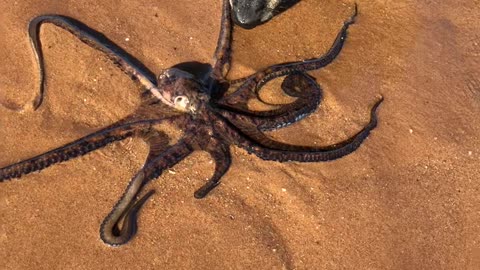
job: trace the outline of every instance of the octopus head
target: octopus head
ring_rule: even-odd
[[[163,71],[158,77],[158,88],[164,98],[165,98],[169,105],[180,111],[196,114],[202,106],[208,101],[209,97],[204,91],[204,87],[192,74],[177,68],[170,68]]]

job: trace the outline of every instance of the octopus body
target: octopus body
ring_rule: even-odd
[[[115,123],[68,144],[26,160],[18,162],[0,169],[0,182],[47,168],[52,165],[83,155],[117,141],[134,136],[142,138],[149,146],[149,152],[144,164],[131,179],[124,192],[100,226],[100,237],[107,245],[116,246],[124,244],[135,235],[137,212],[154,192],[142,192],[151,180],[155,179],[165,170],[173,166],[195,151],[207,151],[215,162],[215,169],[211,178],[193,194],[197,198],[203,198],[216,187],[231,165],[230,145],[235,145],[265,160],[307,162],[331,161],[351,153],[357,149],[377,124],[376,111],[383,98],[378,99],[371,108],[370,119],[362,129],[346,140],[327,147],[298,146],[274,141],[265,135],[264,131],[279,129],[299,121],[316,110],[322,98],[322,91],[315,79],[305,72],[330,64],[340,52],[346,39],[348,27],[354,22],[356,12],[346,21],[329,51],[321,57],[303,61],[274,65],[244,78],[229,81],[226,76],[230,65],[232,28],[229,0],[224,0],[221,28],[212,66],[196,62],[182,63],[165,70],[156,78],[138,61],[103,35],[75,19],[59,15],[46,15],[32,19],[29,28],[30,38],[40,71],[40,88],[30,107],[37,108],[41,105],[44,94],[44,67],[40,41],[38,35],[40,26],[44,23],[51,23],[68,31],[85,43],[103,52],[126,73],[134,79],[145,91],[140,95],[141,103],[133,113]],[[281,87],[286,94],[296,98],[294,102],[277,106],[268,111],[256,111],[248,109],[247,100],[258,97],[258,93],[265,83],[280,76],[286,76]],[[156,127],[162,123],[170,123],[183,132],[180,139],[172,144]]]

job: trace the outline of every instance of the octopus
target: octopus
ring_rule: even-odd
[[[227,78],[232,56],[231,44],[233,27],[229,0],[223,0],[221,26],[212,65],[196,62],[181,63],[164,70],[156,77],[141,63],[102,34],[73,18],[60,15],[45,15],[34,18],[29,24],[29,35],[40,72],[40,89],[33,101],[33,108],[39,108],[44,97],[45,73],[39,33],[40,25],[50,23],[68,31],[83,42],[102,52],[138,84],[140,90],[140,104],[132,113],[118,121],[93,133],[45,153],[4,167],[0,169],[0,182],[43,170],[49,166],[81,156],[112,143],[131,137],[138,137],[145,141],[150,148],[143,166],[133,175],[124,192],[100,226],[100,239],[109,246],[117,246],[127,243],[137,232],[137,213],[155,191],[146,191],[146,186],[168,169],[180,162],[195,151],[206,151],[214,161],[215,165],[213,174],[206,183],[193,193],[195,198],[204,198],[216,187],[231,165],[230,146],[236,146],[264,160],[283,162],[315,162],[336,160],[355,151],[377,125],[376,111],[384,97],[379,97],[370,110],[370,120],[362,129],[348,139],[329,146],[319,147],[293,145],[273,140],[264,133],[296,123],[315,111],[322,100],[322,90],[314,78],[306,72],[328,66],[339,54],[346,40],[348,27],[354,22],[358,10],[344,23],[328,52],[317,58],[273,65],[243,78],[232,80]],[[269,110],[251,110],[246,102],[251,99],[259,99],[259,92],[267,82],[279,77],[285,77],[280,87],[286,94],[296,98],[290,103],[277,105]],[[172,143],[160,130],[160,124],[167,124],[181,131],[180,139]]]

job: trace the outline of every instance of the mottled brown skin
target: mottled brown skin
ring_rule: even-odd
[[[57,15],[40,16],[32,20],[29,30],[30,36],[41,74],[44,70],[38,31],[41,24],[48,22],[66,29],[87,44],[105,53],[123,70],[147,90],[141,97],[141,103],[134,113],[107,127],[73,142],[35,157],[5,167],[0,169],[0,182],[36,171],[39,171],[51,165],[77,157],[116,141],[135,136],[142,138],[149,144],[150,149],[145,163],[132,178],[123,194],[101,225],[100,236],[107,245],[116,246],[126,243],[135,235],[137,212],[154,191],[149,191],[142,198],[137,197],[150,180],[157,178],[165,169],[173,166],[198,149],[209,153],[215,162],[215,170],[211,179],[195,192],[195,198],[203,198],[218,185],[231,164],[230,145],[236,145],[265,160],[311,162],[334,160],[355,151],[377,124],[376,110],[383,99],[378,100],[372,108],[369,123],[360,131],[345,141],[323,148],[291,145],[270,140],[262,131],[273,130],[295,123],[314,111],[322,99],[321,90],[315,79],[307,75],[305,71],[324,67],[334,60],[342,48],[349,25],[353,23],[356,13],[346,22],[329,52],[322,57],[305,61],[276,65],[242,79],[230,81],[226,78],[231,58],[231,36],[232,28],[228,0],[224,0],[222,24],[213,66],[192,62],[179,64],[164,71],[155,79],[147,69],[131,56],[101,34],[73,18]],[[268,81],[280,76],[287,76],[282,84],[282,91],[298,99],[290,104],[278,106],[271,111],[251,111],[246,105],[248,98],[255,98],[260,88]],[[175,126],[184,133],[178,141],[170,146],[166,136],[153,127],[158,124],[167,122]],[[43,75],[41,75],[41,91],[34,100],[33,108],[39,107],[43,98]],[[231,94],[227,94],[231,84],[243,84]]]

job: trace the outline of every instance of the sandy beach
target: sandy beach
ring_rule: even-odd
[[[341,141],[356,133],[369,119],[369,109],[381,93],[385,99],[378,112],[379,124],[357,151],[338,160],[320,163],[280,163],[262,160],[237,147],[232,147],[232,166],[219,186],[206,199],[196,200],[192,194],[212,175],[214,164],[207,153],[196,152],[151,183],[147,189],[155,189],[156,193],[140,212],[138,233],[132,241],[118,248],[107,247],[99,238],[100,224],[124,190],[133,173],[144,163],[148,148],[139,138],[127,139],[73,160],[0,184],[0,269],[472,269],[480,269],[480,1],[379,1],[358,0],[359,15],[340,56],[327,68],[311,72],[324,91],[324,99],[315,113],[294,125],[268,134],[277,140],[300,145],[326,145]],[[155,73],[183,61],[210,62],[216,45],[221,12],[221,0],[80,1],[66,0],[0,0],[0,102],[20,107],[30,103],[37,90],[38,76],[26,29],[30,18],[45,14],[61,14],[76,18],[104,34],[142,62]],[[138,105],[140,89],[101,53],[92,49],[64,30],[47,23],[40,31],[46,62],[47,84],[45,101],[37,111],[15,112],[0,106],[0,167],[37,155],[86,135],[128,115]],[[305,0],[266,24],[251,30],[235,28],[233,66],[229,78],[243,77],[271,64],[317,57],[329,49],[344,20],[352,13],[353,1]],[[279,95],[278,80],[266,87],[265,95],[274,101]]]

